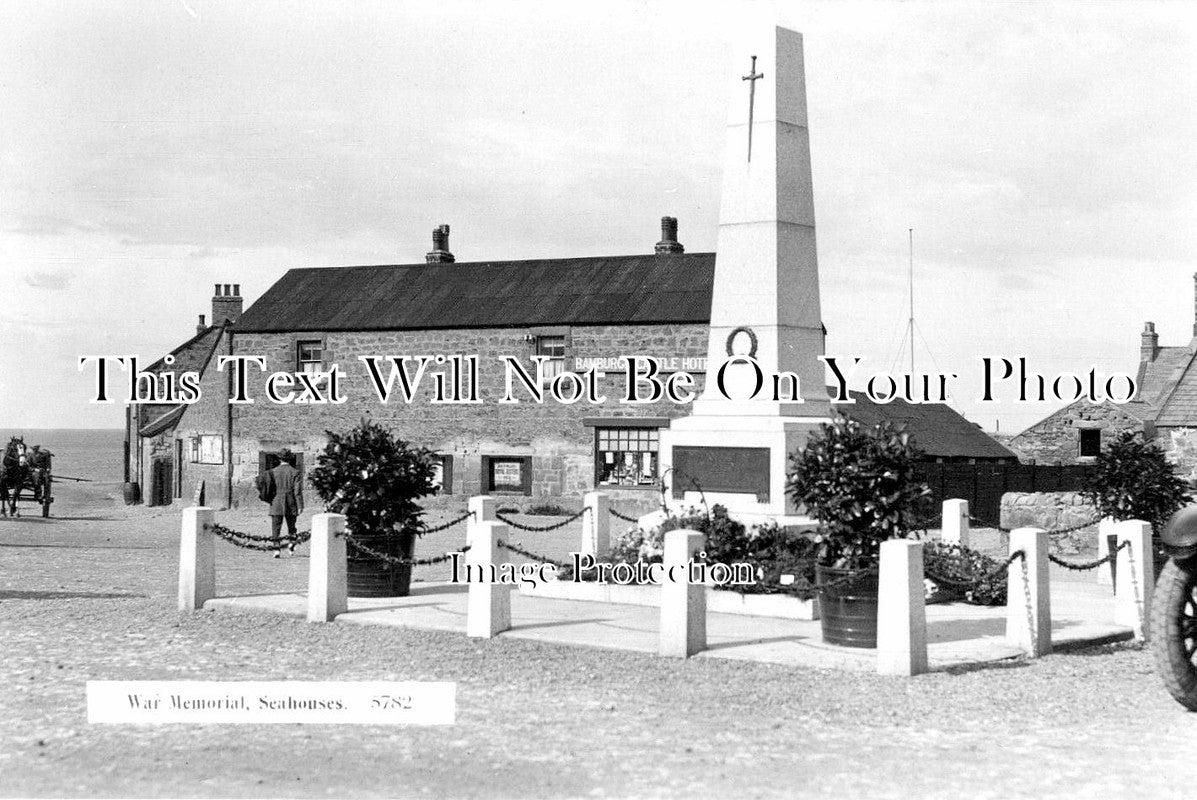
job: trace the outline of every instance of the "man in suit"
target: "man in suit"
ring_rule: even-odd
[[[297,517],[304,510],[301,475],[295,467],[295,455],[288,449],[284,449],[280,455],[280,463],[268,472],[275,488],[270,508],[272,538],[276,544],[280,541],[282,522],[286,520],[289,534],[293,537],[297,531],[296,525]],[[295,545],[292,541],[289,550],[294,553]],[[276,548],[274,558],[279,558],[281,554]]]

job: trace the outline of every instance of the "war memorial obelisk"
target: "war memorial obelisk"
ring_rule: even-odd
[[[700,492],[710,506],[719,503],[743,521],[793,517],[795,510],[784,495],[788,458],[831,413],[822,364],[825,332],[821,321],[802,34],[770,24],[747,29],[733,48],[733,83],[727,132],[705,386],[689,416],[675,420],[661,436],[661,467],[671,507],[701,506]],[[716,386],[717,371],[731,356],[752,355],[766,379],[756,399],[749,399],[758,374],[749,363],[733,362],[725,372],[726,397]],[[774,400],[772,375],[789,372],[799,376],[801,404],[789,401],[788,381],[782,381],[782,400]]]

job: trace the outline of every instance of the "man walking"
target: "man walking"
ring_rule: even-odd
[[[295,455],[288,449],[284,449],[280,454],[280,463],[268,473],[274,488],[270,509],[271,523],[271,536],[275,545],[279,544],[282,522],[286,520],[289,535],[294,537],[297,531],[296,526],[297,517],[304,509],[301,477],[295,466]],[[281,554],[277,548],[274,553],[274,558],[279,558]],[[290,545],[290,552],[294,552],[295,544],[293,540]]]

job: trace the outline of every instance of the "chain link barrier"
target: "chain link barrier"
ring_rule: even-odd
[[[475,512],[468,511],[461,516],[439,525],[427,528],[423,533],[427,534],[443,531],[475,516]]]
[[[564,527],[580,518],[590,510],[588,506],[557,523],[546,526],[530,526],[521,524],[496,512],[496,518],[500,521],[516,529],[528,532],[547,532],[556,530]]]
[[[1013,553],[1003,562],[987,573],[979,575],[961,573],[953,575],[945,575],[925,570],[924,576],[938,584],[955,588],[974,588],[998,578],[1007,572],[1010,565],[1017,560],[1021,560],[1025,563],[1025,551],[1019,550]]]
[[[376,550],[360,542],[347,532],[343,532],[336,535],[343,537],[348,545],[356,551],[395,566],[423,566],[444,563],[450,560],[454,554],[463,554],[469,550],[470,546],[466,545],[457,550],[448,552],[438,556],[421,559],[405,559]]]
[[[548,557],[525,550],[519,546],[500,539],[497,542],[497,546],[535,561],[549,564],[561,569],[572,565],[568,562],[563,562],[557,561]]]
[[[216,523],[210,523],[207,527],[214,535],[240,548],[264,552],[278,552],[288,548],[293,550],[295,546],[308,541],[311,537],[310,531],[302,531],[295,534],[284,534],[277,538],[270,536],[262,536],[241,532]]]
[[[1097,524],[1101,518],[1095,518],[1083,523],[1062,528],[1051,529],[1046,531],[1050,536],[1058,536],[1078,531]],[[970,515],[969,520],[971,524],[984,528],[993,528],[1002,533],[1012,533],[1014,529],[991,524],[987,522],[980,520]]]
[[[1077,571],[1085,571],[1094,569],[1104,564],[1112,562],[1116,557],[1118,552],[1125,548],[1129,548],[1131,544],[1129,540],[1125,540],[1114,549],[1101,558],[1085,562],[1068,562],[1050,553],[1048,555],[1049,560],[1053,563],[1070,570]]]
[[[616,518],[625,522],[636,524],[640,521],[638,518],[628,515],[623,514],[613,508],[609,508],[610,514]]]

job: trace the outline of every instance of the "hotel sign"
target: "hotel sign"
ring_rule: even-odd
[[[657,356],[651,356],[657,360],[661,372],[674,372],[683,371],[693,373],[706,373],[707,357]],[[591,369],[595,369],[605,372],[618,372],[626,369],[626,357],[622,356],[606,357],[573,357],[573,371],[581,373]]]

